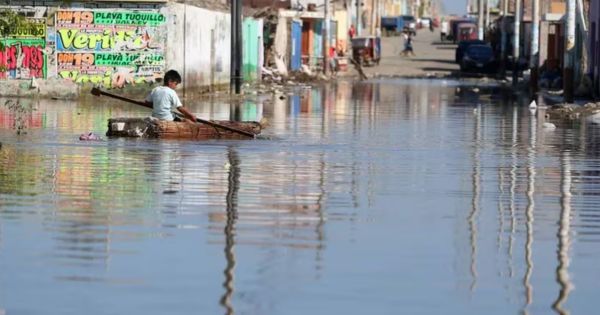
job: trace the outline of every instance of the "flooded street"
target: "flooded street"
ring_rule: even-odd
[[[238,107],[207,101],[186,104],[201,118],[255,120],[267,118],[271,124],[264,131],[273,140],[191,142],[136,139],[106,139],[102,141],[79,141],[78,135],[92,131],[104,136],[108,117],[145,117],[149,110],[106,98],[80,103],[54,100],[20,100],[18,112],[0,102],[0,296],[0,314],[521,314],[593,314],[600,304],[596,299],[600,281],[600,159],[598,148],[600,129],[591,125],[545,129],[543,108],[531,114],[526,101],[512,101],[491,84],[478,92],[455,81],[384,79],[357,83],[346,81],[310,89],[300,87],[295,94],[247,102]],[[26,132],[17,136],[18,125]]]

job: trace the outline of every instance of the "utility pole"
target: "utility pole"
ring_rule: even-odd
[[[564,90],[564,101],[568,103],[573,103],[574,83],[573,84],[574,76],[574,70],[575,36],[575,24],[576,0],[567,0],[567,14],[566,37],[566,43],[564,59],[564,63],[565,67],[564,72],[563,86]]]
[[[329,72],[329,67],[330,33],[330,0],[325,0],[324,10],[324,14],[323,37],[323,73],[326,74]]]
[[[371,19],[370,32],[369,30],[370,35],[375,35],[376,20],[377,12],[377,6],[376,1],[378,0],[372,0],[371,3],[371,16],[370,21]]]
[[[348,34],[349,26],[353,24],[352,19],[352,6],[353,0],[346,0],[346,2],[347,8],[346,6],[348,20],[348,24],[346,30],[345,29],[346,34]],[[348,45],[347,47],[349,47]]]
[[[486,4],[486,12],[484,28],[484,36],[485,38],[485,33],[488,29],[489,28],[491,23],[490,20],[490,0],[485,0]]]
[[[513,86],[516,86],[518,82],[519,65],[520,53],[520,23],[522,11],[522,4],[521,0],[516,0],[515,3],[514,29],[513,48]]]
[[[539,36],[540,14],[540,5],[539,0],[532,0],[532,41],[530,53],[530,68],[531,70],[530,85],[532,89],[532,92],[536,93],[538,86],[538,77],[539,55]]]
[[[508,42],[507,29],[508,25],[507,24],[508,4],[508,0],[502,0],[502,13],[501,36],[501,53],[500,68],[502,77],[504,78],[506,74],[506,67],[507,47],[507,40]]]
[[[230,89],[236,93],[234,94],[240,94],[241,90],[242,75],[241,71],[242,57],[242,38],[241,15],[242,11],[241,6],[241,0],[231,0],[231,51],[230,84]]]
[[[484,38],[484,0],[478,0],[478,39],[483,40]]]
[[[356,2],[356,36],[360,36],[362,35],[362,31],[361,14],[361,6],[362,0],[355,0]]]

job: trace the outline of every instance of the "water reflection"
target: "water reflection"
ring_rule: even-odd
[[[225,279],[223,283],[225,291],[220,301],[221,304],[226,310],[225,314],[230,315],[235,313],[233,307],[232,298],[234,290],[234,271],[236,262],[234,249],[235,245],[235,226],[238,216],[237,212],[238,194],[240,183],[240,163],[239,156],[234,147],[229,147],[227,152],[228,170],[228,190],[226,196],[226,222],[224,230],[225,240],[225,249],[226,267],[224,271]]]
[[[47,309],[60,309],[61,293],[66,288],[117,301],[129,311],[139,311],[150,300],[157,301],[147,313],[281,313],[337,310],[346,314],[385,313],[401,304],[407,313],[439,313],[439,307],[452,314],[491,306],[507,315],[553,307],[559,314],[596,309],[593,301],[568,297],[576,283],[578,295],[596,291],[592,270],[597,259],[597,206],[600,201],[593,126],[549,132],[541,130],[542,116],[530,114],[521,102],[505,102],[486,92],[465,91],[458,93],[452,82],[385,80],[355,84],[349,82],[306,88],[268,98],[252,98],[234,105],[219,99],[198,100],[189,105],[204,118],[252,120],[267,117],[271,123],[267,131],[280,139],[272,141],[216,141],[202,142],[110,139],[100,143],[80,143],[75,136],[84,130],[103,133],[107,117],[146,115],[145,109],[101,100],[94,104],[38,102],[32,115],[42,114],[45,124],[28,126],[28,135],[16,136],[9,123],[0,123],[0,180],[0,261],[6,266],[0,295],[8,310],[22,308],[35,314],[36,306],[25,306],[15,297],[36,290],[49,292],[44,304]],[[75,291],[70,303],[76,314],[86,307],[76,302],[82,297]],[[582,253],[572,265],[574,239]],[[571,223],[571,212],[579,214],[583,225]],[[41,270],[31,257],[48,268]],[[25,238],[30,231],[38,241]]]
[[[470,233],[471,263],[470,270],[472,279],[470,287],[471,291],[476,289],[478,273],[477,272],[477,245],[478,233],[477,222],[480,209],[480,194],[481,172],[481,147],[483,139],[482,138],[482,110],[480,105],[474,111],[475,123],[473,141],[474,150],[473,155],[473,161],[472,184],[473,193],[471,202],[472,208],[468,217],[468,221]]]
[[[533,270],[532,247],[533,247],[534,233],[533,229],[535,201],[534,202],[536,167],[536,154],[537,130],[538,126],[537,121],[537,117],[534,113],[530,116],[529,135],[529,145],[527,149],[527,188],[526,192],[527,196],[527,204],[525,213],[526,221],[525,261],[526,267],[526,271],[523,280],[523,284],[525,288],[525,304],[523,313],[528,315],[528,307],[533,301],[533,287],[531,283],[531,278]]]
[[[570,232],[571,234],[571,200],[572,196],[571,159],[568,151],[563,151],[561,155],[561,207],[558,234],[558,248],[557,253],[558,265],[556,269],[556,279],[560,287],[559,295],[552,306],[557,313],[563,315],[571,314],[564,306],[573,288],[569,272],[570,260],[569,253],[571,245]]]

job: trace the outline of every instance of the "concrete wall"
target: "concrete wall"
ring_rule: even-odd
[[[219,85],[229,85],[231,48],[230,37],[230,15],[223,12],[217,12],[177,3],[170,3],[166,9],[171,18],[167,26],[167,39],[165,52],[166,68],[179,70],[183,75],[184,79],[183,87],[187,91],[203,91]]]
[[[283,64],[287,70],[290,65],[290,54],[291,50],[290,31],[291,18],[287,18],[280,15],[278,19],[278,23],[276,27],[276,35],[274,43],[274,53],[276,58],[280,58]]]

